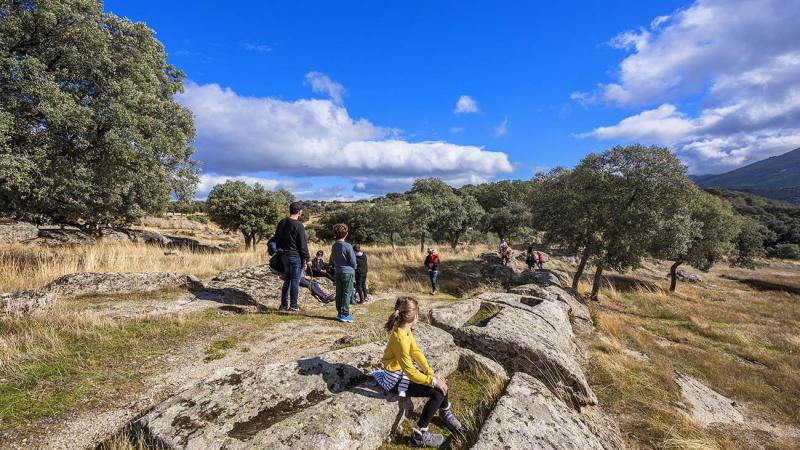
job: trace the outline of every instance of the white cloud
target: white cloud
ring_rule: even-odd
[[[451,127],[450,129],[451,133],[457,134],[463,132],[465,128],[461,127]]]
[[[494,133],[496,137],[501,137],[507,135],[508,131],[508,118],[506,117],[503,121],[494,128]]]
[[[600,85],[595,92],[574,92],[572,98],[587,104],[599,102],[626,106],[653,105],[610,126],[598,127],[579,136],[603,139],[637,140],[671,146],[689,165],[692,172],[711,172],[725,170],[793,149],[800,145],[800,57],[800,3],[775,0],[698,0],[693,4],[670,15],[657,17],[650,24],[650,30],[642,29],[622,33],[612,40],[611,45],[632,52],[620,63],[617,81]]]
[[[353,189],[357,192],[375,195],[379,195],[389,192],[404,192],[410,189],[413,184],[419,177],[390,177],[388,178],[373,178],[358,180],[355,184]],[[477,184],[489,181],[489,177],[471,174],[471,175],[440,177],[444,182],[454,187],[460,187],[467,184]]]
[[[461,95],[457,101],[456,105],[453,111],[456,114],[462,114],[475,113],[480,112],[476,101],[467,95]]]
[[[198,185],[196,197],[200,199],[204,199],[215,185],[224,183],[227,181],[242,181],[251,186],[258,183],[268,190],[275,190],[279,188],[288,188],[293,186],[290,182],[289,184],[277,180],[250,176],[231,176],[208,174],[200,174],[200,181]]]
[[[214,84],[200,85],[187,81],[185,92],[177,97],[178,101],[191,109],[195,117],[197,158],[204,161],[206,171],[223,175],[236,175],[263,172],[294,176],[333,176],[368,180],[388,178],[441,177],[447,179],[469,177],[486,178],[514,170],[506,154],[471,146],[464,146],[441,141],[409,142],[399,138],[395,130],[376,126],[364,119],[353,119],[344,107],[329,100],[313,99],[290,102],[269,98],[240,96],[232,90]]]
[[[305,77],[306,83],[310,84],[313,92],[323,94],[328,96],[338,104],[342,104],[342,97],[345,95],[346,91],[343,85],[334,81],[327,75],[323,73],[313,71],[306,74]]]
[[[260,44],[247,43],[243,44],[243,46],[246,50],[255,52],[264,53],[268,53],[272,51],[272,50],[271,46],[264,44]]]

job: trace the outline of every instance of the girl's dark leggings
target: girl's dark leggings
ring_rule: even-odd
[[[429,398],[424,407],[417,423],[418,428],[427,428],[432,420],[437,410],[444,409],[449,407],[449,401],[447,395],[437,388],[418,384],[411,382],[406,392],[407,397],[425,397]],[[397,387],[395,387],[392,392],[397,393]]]

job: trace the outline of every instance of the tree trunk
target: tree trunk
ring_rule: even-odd
[[[396,232],[392,231],[390,233],[390,239],[392,248],[394,251],[396,247],[395,242],[395,233]]]
[[[424,252],[425,250],[425,233],[423,230],[421,233],[421,247],[420,245],[421,252]]]
[[[675,292],[676,288],[677,280],[677,271],[678,267],[684,262],[679,260],[674,262],[670,269],[671,282],[670,283],[670,292]]]
[[[602,260],[597,262],[597,268],[594,277],[592,289],[590,298],[593,300],[598,301],[598,295],[601,287],[602,281],[602,275],[604,263]]]
[[[452,250],[456,250],[458,242],[460,236],[454,236],[451,240],[451,246]]]
[[[573,278],[572,285],[572,289],[577,289],[581,277],[585,269],[586,264],[588,260],[589,255],[589,251],[588,247],[583,250],[580,261]]]
[[[246,250],[250,250],[251,248],[251,239],[252,239],[250,235],[246,233],[243,233],[244,238],[245,242],[245,248]]]

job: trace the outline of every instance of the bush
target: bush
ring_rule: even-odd
[[[768,256],[774,258],[800,260],[800,245],[794,244],[779,244],[769,249],[768,250]]]

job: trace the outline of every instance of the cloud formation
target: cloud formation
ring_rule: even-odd
[[[335,103],[340,104],[342,103],[342,99],[346,92],[346,91],[343,85],[334,81],[327,75],[323,73],[313,71],[305,74],[305,79],[306,83],[310,84],[313,92],[326,95],[333,99]]]
[[[689,7],[654,19],[648,27],[622,33],[609,42],[613,47],[631,52],[620,64],[617,81],[599,85],[595,91],[574,93],[571,97],[588,105],[600,103],[645,109],[610,126],[599,127],[580,136],[602,139],[636,140],[672,146],[695,173],[718,172],[800,147],[800,26],[800,3],[775,0],[698,0]]]
[[[440,141],[409,142],[398,137],[396,130],[377,126],[364,119],[353,119],[342,105],[330,100],[317,99],[288,101],[262,97],[243,97],[230,89],[214,84],[201,85],[187,81],[184,94],[177,96],[178,101],[192,110],[195,115],[197,159],[204,161],[204,171],[215,176],[241,176],[261,172],[300,177],[315,176],[332,176],[348,178],[364,185],[364,192],[381,193],[375,186],[393,179],[396,186],[418,177],[438,177],[456,182],[463,179],[488,179],[500,173],[513,171],[513,167],[504,153]]]
[[[508,134],[508,118],[506,117],[503,121],[494,128],[494,134],[496,137],[500,137],[504,136]]]
[[[464,114],[475,113],[480,112],[476,101],[467,95],[461,95],[457,101],[456,105],[453,111],[456,114]]]
[[[288,189],[294,187],[295,184],[283,182],[278,180],[251,176],[231,176],[207,174],[200,174],[200,180],[197,189],[196,197],[201,199],[206,198],[208,194],[215,185],[224,183],[227,181],[242,181],[251,186],[257,183],[261,184],[266,189],[271,190],[275,190],[280,188],[284,188]]]

